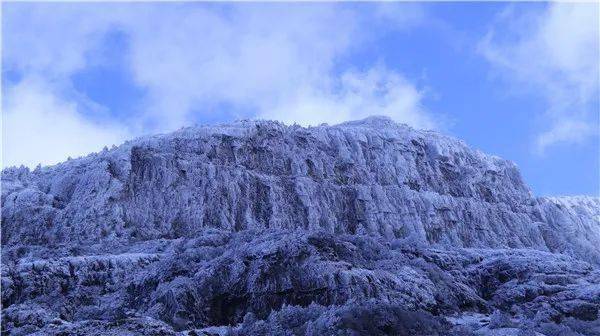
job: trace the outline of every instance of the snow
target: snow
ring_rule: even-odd
[[[410,325],[405,318],[427,321],[433,328],[460,327],[470,314],[511,314],[516,327],[489,329],[484,325],[466,327],[479,332],[500,334],[548,327],[525,312],[534,308],[544,313],[538,319],[561,315],[569,324],[560,327],[579,329],[599,309],[600,199],[591,197],[534,198],[514,163],[469,148],[464,142],[432,131],[415,130],[380,116],[336,125],[303,128],[270,121],[240,121],[228,124],[188,127],[172,133],[136,139],[114,148],[32,171],[23,167],[2,170],[2,271],[3,305],[9,333],[89,332],[96,329],[117,334],[140,325],[144,333],[190,330],[223,331],[227,324],[238,325],[229,331],[242,335],[293,327],[285,319],[296,316],[302,332],[329,333],[346,328],[344,320],[358,328],[362,320],[396,321],[389,327],[399,333]],[[125,318],[123,328],[108,322]],[[532,295],[537,299],[528,304],[522,299]],[[249,312],[258,316],[244,319]]]

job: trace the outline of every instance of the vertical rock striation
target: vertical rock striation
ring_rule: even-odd
[[[351,329],[361,333],[373,332],[357,316],[379,321],[395,320],[388,334],[418,333],[403,319],[425,321],[436,328],[425,333],[458,332],[467,317],[441,318],[449,314],[493,314],[489,328],[513,328],[508,312],[523,321],[534,321],[525,311],[534,307],[548,314],[536,320],[538,330],[546,322],[575,330],[580,326],[568,319],[590,320],[598,310],[598,266],[600,262],[600,199],[591,197],[537,198],[532,195],[513,163],[469,148],[464,142],[434,132],[415,130],[380,116],[336,125],[304,128],[267,121],[242,121],[218,126],[186,128],[173,133],[137,139],[115,148],[33,171],[19,167],[2,171],[2,257],[4,325],[12,333],[106,330],[122,332],[98,321],[125,319],[132,325],[147,325],[146,334],[205,328],[241,324],[228,332],[242,334],[270,333],[285,314],[298,314],[302,324],[290,333],[315,334]],[[312,304],[314,316],[305,311]]]

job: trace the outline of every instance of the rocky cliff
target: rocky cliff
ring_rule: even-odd
[[[532,195],[513,163],[469,148],[463,142],[434,132],[415,130],[385,118],[375,117],[339,125],[304,128],[267,121],[243,121],[219,126],[186,128],[170,134],[132,140],[118,147],[50,167],[5,169],[2,173],[2,276],[3,330],[14,334],[63,332],[140,333],[295,334],[445,334],[532,331],[585,333],[597,332],[600,303],[600,199],[591,197],[537,198]]]

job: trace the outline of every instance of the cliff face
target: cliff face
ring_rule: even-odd
[[[131,241],[164,238],[192,237],[202,228],[210,227],[234,231],[264,228],[320,230],[327,232],[376,235],[390,239],[407,237],[428,244],[461,247],[528,247],[556,252],[565,252],[596,262],[600,261],[600,232],[597,212],[574,212],[560,200],[533,198],[513,163],[468,148],[463,142],[433,132],[417,131],[376,116],[362,121],[313,128],[289,127],[273,122],[243,122],[222,126],[185,129],[171,134],[132,141],[115,149],[31,172],[17,169],[3,172],[2,213],[4,246],[23,242],[34,244],[88,243],[106,240]],[[599,199],[580,200],[597,209]]]
[[[140,332],[147,334],[212,327],[216,333],[226,332],[218,326],[241,324],[227,332],[243,334],[272,334],[275,327],[296,334],[320,334],[343,330],[359,330],[357,334],[373,334],[361,321],[395,321],[384,334],[456,334],[470,314],[480,314],[503,329],[532,324],[528,308],[547,314],[535,320],[538,332],[543,323],[557,323],[571,331],[581,327],[577,321],[595,321],[600,305],[598,266],[600,262],[600,199],[590,197],[534,198],[513,163],[469,148],[463,142],[432,132],[414,130],[385,118],[375,117],[339,125],[305,128],[264,121],[245,121],[219,126],[186,128],[174,133],[134,140],[115,148],[53,166],[35,169],[13,168],[2,171],[3,329],[11,333],[110,332],[120,333],[144,325]],[[409,320],[434,327],[427,331],[411,329]],[[284,321],[290,313],[297,317],[297,328]],[[110,321],[126,319],[128,327],[111,325]]]

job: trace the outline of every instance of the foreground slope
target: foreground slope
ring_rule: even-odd
[[[379,116],[338,125],[305,128],[266,121],[245,121],[218,126],[186,128],[174,133],[134,140],[112,149],[50,167],[9,169],[2,172],[2,277],[3,330],[13,333],[88,333],[95,329],[100,334],[207,332],[238,334],[316,334],[343,332],[363,334],[437,334],[515,332],[525,329],[590,334],[597,332],[600,297],[600,199],[588,197],[534,198],[513,163],[469,148],[463,142],[430,131],[417,131]]]

